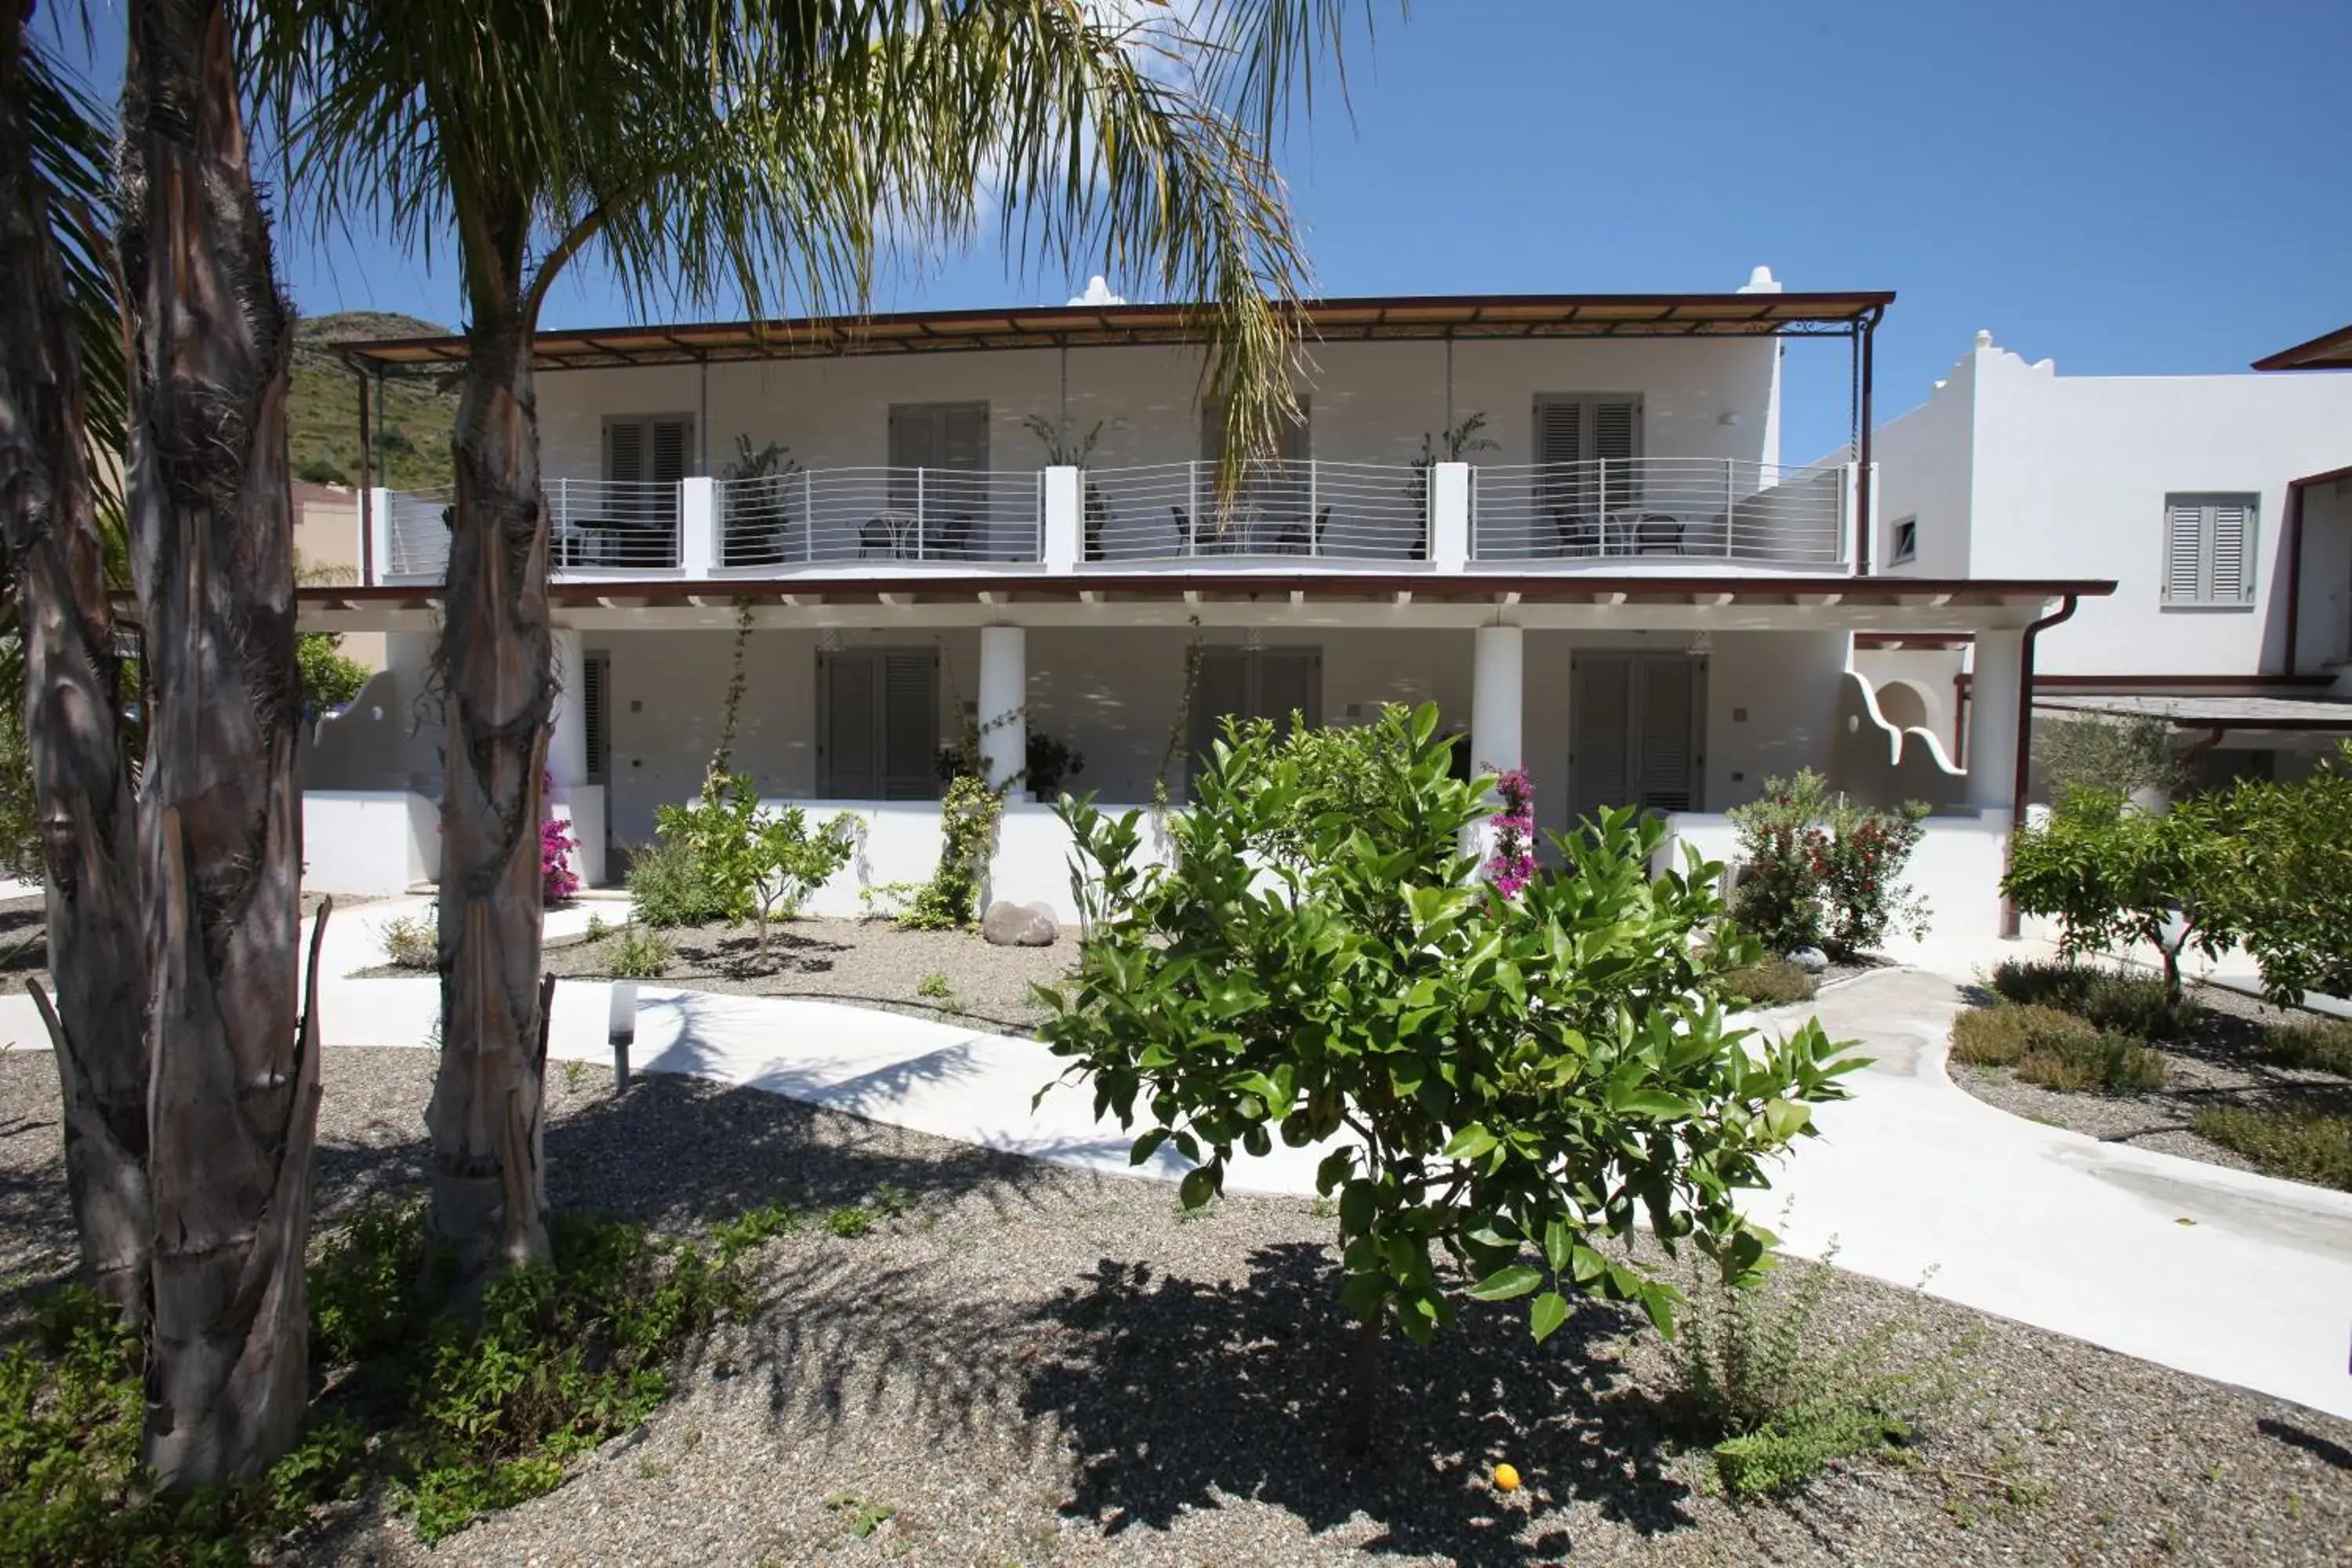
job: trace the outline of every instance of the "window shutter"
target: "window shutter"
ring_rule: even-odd
[[[2206,597],[2214,603],[2241,603],[2252,597],[2252,568],[2250,547],[2252,534],[2251,508],[2238,501],[2218,501],[2205,509],[2210,520],[2208,534],[2210,567]]]
[[[600,784],[609,781],[609,655],[604,653],[589,653],[583,661],[582,691],[578,694],[583,710],[586,738],[586,784]]]
[[[2165,598],[2171,601],[2194,602],[2202,596],[2203,508],[2192,503],[2175,501],[2167,506],[2167,525]]]
[[[605,478],[613,481],[634,482],[645,478],[646,431],[645,424],[635,421],[608,423],[606,429],[606,451]]]
[[[1278,735],[1290,733],[1290,716],[1295,710],[1309,729],[1320,724],[1321,670],[1319,647],[1268,647],[1255,655],[1259,689],[1251,706],[1252,716],[1273,720]]]
[[[1601,808],[1629,804],[1630,772],[1627,742],[1632,717],[1632,660],[1624,656],[1580,654],[1572,660],[1570,713],[1573,736],[1570,773],[1570,816],[1578,821],[1595,816]]]
[[[939,795],[935,757],[939,745],[938,686],[938,655],[935,649],[883,650],[878,657],[881,694],[883,760],[880,797],[887,800],[928,799]]]
[[[832,798],[871,799],[879,796],[878,733],[874,663],[870,653],[820,653],[821,689],[825,701],[824,774],[825,795]]]
[[[1570,400],[1538,400],[1536,411],[1537,462],[1547,465],[1577,463],[1583,460],[1582,432],[1582,404]]]
[[[1614,462],[1637,457],[1637,409],[1631,400],[1602,400],[1592,405],[1592,458]]]
[[[655,483],[676,484],[687,477],[688,450],[692,427],[691,422],[684,420],[658,420],[650,423],[651,470],[644,476]]]
[[[1694,739],[1697,660],[1682,658],[1657,658],[1640,660],[1639,747],[1638,801],[1644,809],[1673,812],[1689,811],[1693,806]]]
[[[983,472],[988,467],[989,439],[989,412],[987,404],[944,405],[940,410],[938,466],[964,472]]]

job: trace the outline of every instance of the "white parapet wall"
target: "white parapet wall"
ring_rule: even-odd
[[[439,848],[437,803],[419,793],[406,790],[313,789],[303,792],[304,887],[312,891],[376,896],[395,895],[438,877]]]
[[[936,868],[943,837],[939,802],[814,802],[772,798],[763,803],[772,810],[799,805],[813,829],[845,813],[856,821],[856,847],[849,863],[810,899],[802,912],[821,917],[853,918],[896,910],[904,900],[867,897],[874,889],[928,881]],[[1078,912],[1069,879],[1074,840],[1052,806],[1024,799],[1008,802],[999,821],[982,900],[1045,903],[1066,923],[1076,921]],[[1154,863],[1166,863],[1166,838],[1149,808],[1103,805],[1104,814],[1116,817],[1130,810],[1143,810],[1141,855]]]

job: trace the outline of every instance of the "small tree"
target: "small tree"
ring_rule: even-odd
[[[301,633],[297,637],[296,657],[303,709],[313,717],[341,707],[352,700],[365,685],[371,674],[367,667],[339,652],[341,637],[330,632]]]
[[[1848,958],[1879,948],[1892,930],[1924,931],[1927,907],[1900,879],[1904,868],[1924,834],[1925,803],[1910,802],[1893,813],[1863,805],[1830,790],[1823,776],[1807,768],[1790,779],[1767,778],[1761,797],[1727,814],[1738,831],[1746,869],[1733,900],[1733,918],[1775,956],[1807,947],[1820,947],[1834,957]]]
[[[2075,793],[2085,790],[2128,797],[2146,791],[2169,797],[2184,782],[2186,772],[2175,745],[2173,726],[2160,718],[2086,714],[2080,718],[2036,720],[2032,734],[2033,757],[2051,800],[2063,808]]]
[[[2192,946],[2210,959],[2235,938],[2225,900],[2211,898],[2225,867],[2221,819],[2209,801],[2190,801],[2160,814],[2138,810],[2116,794],[2085,788],[2074,792],[2045,826],[2016,836],[2002,889],[2022,913],[2055,917],[2061,921],[2060,952],[2069,958],[2141,942],[2155,946],[2161,954],[2167,997],[2177,1007],[2183,1000],[2180,955]]]
[[[768,954],[768,926],[772,919],[790,916],[808,896],[847,862],[854,847],[855,817],[843,812],[813,832],[799,806],[771,813],[763,808],[754,780],[749,773],[713,773],[694,803],[657,808],[657,829],[663,840],[683,845],[731,922],[753,920],[758,929],[757,957],[763,963]]]
[[[1843,1097],[1836,1049],[1812,1023],[1774,1046],[1726,1027],[1694,962],[1693,931],[1717,910],[1712,870],[1696,861],[1653,882],[1645,868],[1665,829],[1628,811],[1606,814],[1594,834],[1560,844],[1567,869],[1506,898],[1482,881],[1463,835],[1489,815],[1491,779],[1454,781],[1434,706],[1388,710],[1360,747],[1370,773],[1349,801],[1318,792],[1300,759],[1319,744],[1232,726],[1195,787],[1195,806],[1169,825],[1177,851],[1171,870],[1139,866],[1140,813],[1109,820],[1084,801],[1061,807],[1077,846],[1074,886],[1089,929],[1075,981],[1047,1000],[1046,1042],[1094,1087],[1097,1113],[1152,1121],[1131,1151],[1138,1164],[1169,1143],[1195,1163],[1179,1189],[1188,1208],[1211,1200],[1236,1153],[1331,1142],[1317,1185],[1338,1201],[1343,1305],[1360,1322],[1349,1432],[1358,1447],[1370,1443],[1387,1324],[1423,1342],[1454,1318],[1450,1283],[1479,1300],[1526,1299],[1538,1342],[1562,1325],[1577,1293],[1639,1302],[1669,1332],[1677,1292],[1641,1265],[1600,1250],[1644,1216],[1668,1251],[1689,1240],[1737,1281],[1755,1279],[1771,1239],[1734,1207],[1736,1191],[1765,1185],[1764,1162],[1811,1129],[1811,1104]],[[1285,835],[1303,835],[1305,854],[1267,852]]]
[[[2352,996],[2352,743],[2344,743],[2336,756],[2304,781],[2288,785],[2256,780],[2240,784],[2213,808],[2229,830],[2218,853],[2206,866],[2204,903],[2218,910],[2218,921],[2239,934],[2261,965],[2266,992],[2276,1001],[2292,1004],[2305,991]]]

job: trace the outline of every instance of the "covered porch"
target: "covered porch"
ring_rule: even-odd
[[[557,588],[562,699],[550,752],[555,809],[574,818],[590,881],[616,879],[629,847],[651,840],[657,806],[692,796],[719,737],[739,613],[751,624],[734,761],[776,803],[852,812],[862,824],[858,855],[811,906],[818,914],[866,913],[869,890],[929,876],[940,846],[940,752],[975,724],[992,781],[1013,785],[992,862],[990,896],[1071,909],[1066,837],[1028,771],[1063,754],[1084,759],[1056,784],[1112,807],[1184,803],[1192,767],[1224,715],[1348,725],[1392,702],[1434,702],[1463,739],[1461,767],[1529,770],[1540,827],[1557,834],[1604,805],[1634,805],[1703,827],[1759,793],[1764,780],[1811,765],[1864,796],[1900,787],[1852,761],[1849,656],[1856,629],[1962,625],[2021,658],[2025,628],[2056,599],[2103,586],[2079,584],[1924,584],[1916,580],[1472,579],[1434,586],[1426,579],[1139,579],[1000,578],[957,587],[860,580],[751,593],[743,583]],[[439,752],[429,712],[417,711],[435,589],[340,589],[306,594],[304,626],[388,631],[393,665],[344,716],[323,723],[306,770],[313,882],[373,892],[431,879]],[[1971,773],[1949,819],[1975,833],[2007,821],[2018,710],[1988,701],[1972,708]]]

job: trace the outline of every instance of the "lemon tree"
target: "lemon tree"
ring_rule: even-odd
[[[1812,1023],[1774,1044],[1729,1027],[1693,953],[1696,931],[1719,913],[1716,868],[1696,861],[1654,879],[1648,870],[1664,826],[1619,811],[1557,846],[1565,864],[1507,897],[1480,880],[1467,830],[1491,814],[1490,780],[1454,781],[1435,708],[1391,708],[1364,731],[1344,796],[1328,787],[1329,733],[1305,743],[1230,727],[1171,832],[1173,868],[1142,864],[1139,813],[1113,818],[1079,801],[1060,808],[1077,845],[1073,880],[1088,931],[1073,980],[1045,995],[1048,1047],[1093,1087],[1097,1110],[1132,1130],[1137,1164],[1168,1143],[1194,1163],[1180,1190],[1188,1207],[1210,1202],[1236,1158],[1321,1144],[1318,1190],[1337,1201],[1343,1305],[1360,1324],[1349,1436],[1360,1447],[1373,1435],[1381,1347],[1392,1322],[1423,1342],[1454,1321],[1456,1296],[1524,1301],[1538,1342],[1562,1326],[1578,1294],[1636,1302],[1671,1333],[1675,1289],[1603,1242],[1644,1222],[1668,1248],[1695,1245],[1736,1282],[1754,1280],[1772,1239],[1735,1208],[1736,1193],[1766,1185],[1769,1160],[1812,1127],[1811,1106],[1843,1096],[1838,1076],[1853,1067]]]

